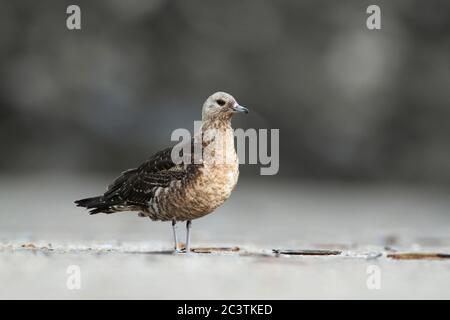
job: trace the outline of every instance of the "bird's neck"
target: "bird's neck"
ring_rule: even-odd
[[[214,117],[213,119],[207,118],[202,120],[202,131],[204,131],[212,129],[224,130],[231,129],[231,116],[227,115],[225,115],[221,117]]]
[[[234,133],[232,128],[230,119],[215,119],[211,121],[203,121],[201,131],[202,134],[203,150],[204,159],[207,159],[206,163],[218,165],[233,163],[235,163],[236,159],[236,152],[234,148]]]

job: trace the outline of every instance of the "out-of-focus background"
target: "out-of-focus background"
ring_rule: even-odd
[[[0,166],[3,173],[25,174],[43,171],[81,173],[113,172],[134,165],[168,143],[173,128],[191,128],[193,120],[199,120],[201,105],[208,95],[218,90],[230,92],[253,112],[248,117],[236,119],[236,126],[246,128],[279,128],[281,133],[281,169],[278,177],[300,179],[327,179],[450,184],[450,91],[448,87],[450,80],[450,2],[443,0],[425,4],[421,1],[375,1],[382,7],[382,30],[373,32],[366,28],[366,9],[371,1],[188,1],[133,0],[77,1],[82,10],[82,31],[68,31],[65,25],[65,10],[71,1],[2,1],[0,15],[0,89],[1,119],[0,136],[4,146]]]
[[[107,184],[123,170],[136,166],[156,151],[171,144],[170,135],[175,128],[193,129],[193,120],[200,120],[201,105],[208,95],[219,90],[229,92],[251,110],[250,115],[235,117],[234,127],[280,129],[280,170],[276,176],[260,176],[258,165],[242,165],[239,185],[231,199],[213,215],[194,222],[193,241],[200,244],[222,243],[270,248],[278,246],[299,248],[307,246],[356,248],[360,245],[389,246],[419,250],[424,247],[450,248],[450,201],[448,197],[450,182],[450,2],[442,0],[428,2],[411,0],[397,1],[324,0],[304,1],[182,1],[147,0],[47,1],[0,1],[0,202],[0,239],[5,247],[41,241],[71,246],[84,241],[111,243],[130,241],[158,243],[151,248],[170,248],[170,226],[141,219],[132,214],[90,217],[73,205],[73,200],[102,192]],[[1,297],[35,296],[26,283],[18,286],[14,279],[35,279],[32,272],[18,267],[21,257],[2,257],[0,280],[7,281],[10,289]],[[226,287],[211,289],[210,296],[193,289],[194,297],[254,297],[261,293],[256,277],[249,293]],[[330,291],[329,283],[310,283],[313,297],[362,297],[366,289]],[[73,31],[66,29],[66,8],[71,4],[80,5],[82,29]],[[368,30],[366,9],[371,3],[381,6],[381,30]],[[305,297],[289,285],[289,277],[274,286],[274,297]],[[448,297],[449,292],[434,291],[435,285],[443,282],[435,271],[422,296]],[[368,297],[408,297],[414,291],[399,284],[385,295]],[[141,293],[138,297],[185,297],[162,290]],[[74,297],[100,297],[103,291],[100,284],[97,289]],[[340,266],[350,282],[354,269]],[[418,268],[408,269],[414,277]],[[48,293],[55,288],[47,282]]]

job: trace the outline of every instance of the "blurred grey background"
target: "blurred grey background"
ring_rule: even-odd
[[[101,0],[91,1],[39,0],[0,1],[0,298],[287,298],[449,298],[449,262],[397,262],[385,257],[366,261],[370,255],[398,251],[450,252],[450,86],[450,2],[446,0],[423,1],[415,0],[378,1],[346,0],[245,0],[241,1],[195,0]],[[280,129],[280,170],[277,176],[261,176],[257,165],[241,165],[241,178],[231,198],[213,214],[193,222],[192,246],[240,246],[245,255],[161,255],[172,248],[172,235],[169,223],[153,223],[134,214],[90,215],[73,204],[75,199],[99,194],[120,171],[136,166],[159,149],[175,144],[169,138],[175,128],[192,128],[206,97],[219,89],[230,93],[251,110],[250,115],[234,117],[234,127]],[[291,259],[260,257],[274,248],[339,249],[345,253],[335,258],[300,257]],[[368,264],[379,264],[383,273],[383,290],[369,291],[366,286]],[[83,290],[66,290],[67,265],[80,265],[83,271]],[[82,30],[72,32],[66,28],[66,9],[71,3],[81,6]],[[366,29],[366,9],[371,3],[381,6],[382,30],[373,31]],[[179,240],[185,239],[180,225]]]
[[[450,89],[450,2],[446,1],[289,1],[165,1],[161,0],[47,1],[1,1],[0,21],[0,138],[3,146],[0,159],[0,173],[25,174],[40,172],[111,173],[135,166],[158,149],[170,145],[171,130],[179,127],[191,129],[193,120],[199,120],[201,105],[208,95],[219,90],[230,92],[252,111],[248,116],[234,119],[235,126],[245,128],[280,128],[280,172],[277,178],[312,180],[392,181],[404,183],[450,185]],[[382,30],[372,32],[366,28],[366,9],[369,4],[379,4],[382,11]],[[82,12],[82,31],[69,31],[66,27],[66,9],[69,4],[79,4]],[[244,177],[256,177],[260,170],[254,166],[243,166]]]

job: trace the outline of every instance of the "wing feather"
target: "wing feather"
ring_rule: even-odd
[[[112,182],[102,196],[80,200],[76,201],[78,205],[87,207],[93,215],[100,212],[109,213],[125,210],[132,208],[144,209],[148,207],[148,202],[154,197],[156,190],[160,187],[168,187],[172,181],[181,180],[185,178],[192,171],[194,164],[189,164],[186,169],[183,164],[175,164],[172,160],[171,154],[174,147],[170,147],[156,153],[141,165],[139,167],[131,169],[125,171]],[[192,159],[194,152],[194,139],[190,142]]]
[[[187,172],[182,164],[175,164],[172,160],[171,154],[174,147],[170,147],[156,153],[141,165],[137,168],[126,170],[118,177],[113,182],[103,196],[103,200],[108,203],[126,205],[137,205],[146,206],[149,201],[154,195],[156,188],[161,187],[168,187],[172,181],[180,180],[187,176]],[[194,140],[191,141],[191,152],[193,156],[194,144]]]

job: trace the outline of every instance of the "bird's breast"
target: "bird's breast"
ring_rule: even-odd
[[[233,164],[215,165],[210,167],[206,166],[204,167],[199,180],[203,186],[203,190],[205,190],[212,203],[218,202],[222,202],[219,205],[228,198],[236,185],[238,180],[239,173],[238,164]]]
[[[222,131],[222,135],[214,137],[203,152],[203,162],[199,165],[191,164],[186,167],[188,174],[185,179],[172,182],[170,186],[163,188],[156,195],[149,207],[151,212],[150,217],[159,220],[168,220],[175,218],[180,221],[198,218],[212,212],[226,201],[230,196],[237,183],[239,175],[239,164],[237,155],[234,146],[234,140],[232,135],[227,131]]]

